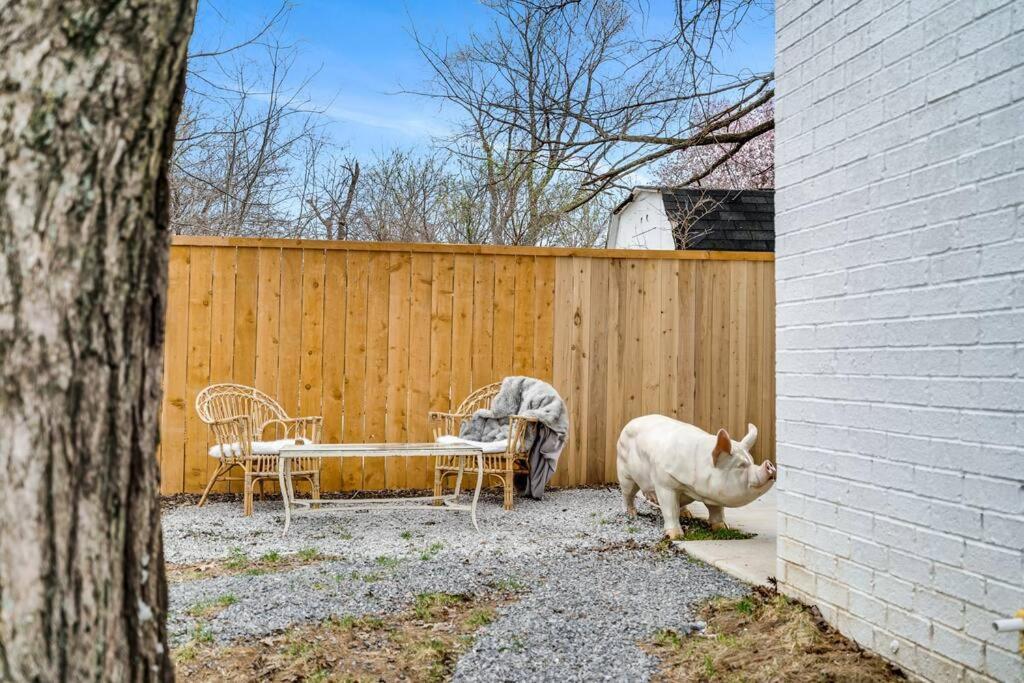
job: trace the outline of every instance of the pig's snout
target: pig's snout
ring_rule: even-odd
[[[774,464],[770,461],[765,461],[765,468],[768,480],[775,480],[776,476],[777,470]]]

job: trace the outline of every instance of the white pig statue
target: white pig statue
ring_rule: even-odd
[[[666,535],[672,539],[681,538],[682,534],[679,518],[681,511],[686,514],[685,506],[694,501],[704,502],[708,509],[712,529],[725,529],[724,508],[745,506],[770,489],[775,480],[776,468],[769,460],[757,466],[749,453],[757,438],[757,428],[750,423],[747,435],[740,441],[733,441],[723,428],[714,436],[694,426],[662,415],[648,415],[633,419],[622,430],[617,445],[617,464],[618,476],[628,516],[635,516],[635,495],[641,489],[650,500],[656,500],[661,509]]]

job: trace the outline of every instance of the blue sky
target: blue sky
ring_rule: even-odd
[[[297,0],[279,33],[282,41],[297,44],[301,54],[292,74],[298,79],[312,74],[311,94],[317,104],[327,108],[334,137],[361,158],[392,147],[410,148],[428,144],[432,135],[443,135],[453,124],[436,103],[413,95],[396,93],[404,88],[417,89],[430,77],[410,33],[413,26],[420,35],[439,41],[458,42],[471,31],[487,31],[490,12],[476,0],[332,0]],[[201,0],[192,43],[193,50],[232,45],[252,35],[280,7],[280,0]],[[749,20],[721,62],[723,70],[749,69],[757,72],[772,69],[774,45],[772,17],[762,16]],[[649,28],[660,32],[672,19],[674,0],[650,0]]]

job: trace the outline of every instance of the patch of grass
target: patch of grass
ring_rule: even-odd
[[[441,542],[434,542],[421,553],[420,558],[423,561],[430,561],[444,548],[444,544]]]
[[[491,586],[498,591],[506,593],[516,593],[524,591],[526,588],[525,584],[515,579],[506,578],[496,580],[491,583]]]
[[[277,551],[271,551],[266,553],[260,557],[260,562],[266,564],[271,565],[275,565],[280,563],[283,558],[281,554]]]
[[[383,555],[378,557],[374,560],[379,566],[390,569],[397,567],[400,563],[400,559],[395,557]]]
[[[417,617],[423,621],[431,621],[435,620],[438,609],[449,607],[453,605],[467,600],[466,596],[462,595],[443,593],[421,593],[415,597],[413,610]]]
[[[243,569],[249,565],[250,561],[247,555],[238,547],[234,547],[230,549],[228,557],[223,564],[228,569],[236,570]]]
[[[816,610],[776,594],[769,588],[760,588],[750,595],[740,598],[724,598],[711,601],[700,611],[707,624],[706,632],[698,636],[683,636],[671,629],[661,629],[642,647],[662,661],[657,680],[786,682],[807,683],[814,681],[859,681],[885,683],[904,679],[903,674],[876,655],[866,652],[826,624]]]
[[[352,534],[346,530],[339,533],[338,536],[339,539],[348,541],[353,539]]]
[[[488,625],[493,622],[496,617],[496,613],[494,609],[489,607],[475,609],[467,619],[467,623],[471,626],[480,627]]]
[[[173,653],[173,658],[176,664],[194,661],[198,653],[198,650],[196,646],[192,644],[188,644],[177,648]]]
[[[238,599],[232,594],[226,594],[219,597],[199,602],[191,606],[186,610],[186,614],[193,617],[200,618],[207,618],[238,602]]]
[[[406,530],[406,531],[401,532],[400,537],[405,540],[410,540],[414,537],[411,531]]]
[[[357,618],[352,615],[346,615],[342,617],[332,617],[328,619],[328,623],[331,628],[345,630],[349,630],[353,628],[357,622]]]
[[[213,633],[207,625],[203,623],[198,623],[194,628],[192,634],[192,642],[198,644],[203,644],[212,643],[214,639]]]
[[[313,644],[308,641],[297,639],[293,639],[288,645],[285,651],[288,657],[293,658],[300,658],[305,656],[311,652],[313,648]]]
[[[664,628],[655,632],[654,637],[654,642],[659,646],[677,649],[682,646],[683,638],[678,632],[672,629]]]
[[[384,627],[385,622],[382,618],[376,615],[366,615],[359,620],[359,623],[362,627],[373,630],[378,630]]]
[[[319,550],[311,547],[302,549],[297,553],[297,557],[304,562],[311,562],[321,558],[321,554]]]
[[[691,526],[684,529],[684,536],[683,540],[688,541],[715,540],[742,540],[752,538],[756,535],[733,529],[728,528],[716,530],[711,530],[710,527]]]
[[[380,573],[376,572],[361,574],[357,571],[353,570],[350,575],[351,580],[361,580],[368,583],[372,583],[381,580],[382,576]]]
[[[703,668],[704,676],[708,679],[714,679],[715,677],[716,671],[714,663],[714,659],[709,655],[705,655],[703,662]]]
[[[628,525],[626,528],[627,533],[634,534],[639,532],[640,528],[632,525]]]

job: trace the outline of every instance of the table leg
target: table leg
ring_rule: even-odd
[[[287,534],[290,524],[290,502],[288,493],[287,480],[290,476],[290,472],[286,474],[286,463],[289,459],[282,457],[278,457],[278,467],[279,483],[285,514],[285,523],[283,535]]]
[[[461,486],[465,465],[465,456],[459,456],[459,467],[454,488],[453,496],[453,500],[457,500],[461,492]]]
[[[479,528],[476,515],[477,505],[484,477],[484,465],[482,452],[477,454],[477,480],[474,494],[471,506],[471,518],[476,529],[479,533]]]

